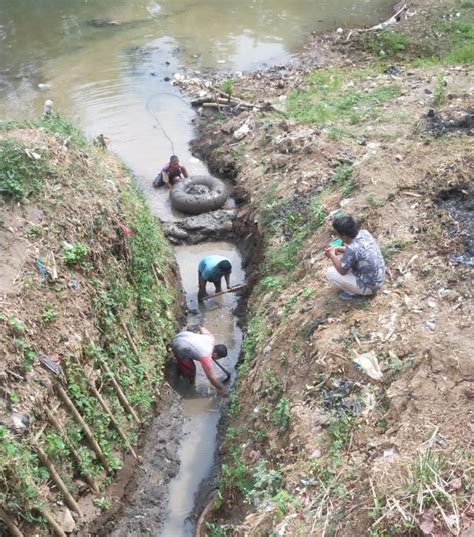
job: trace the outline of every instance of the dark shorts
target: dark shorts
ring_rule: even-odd
[[[162,173],[160,172],[154,180],[153,183],[153,187],[158,188],[164,186],[164,183]]]
[[[196,374],[196,367],[194,361],[189,359],[178,359],[177,357],[177,364],[180,372],[183,376],[187,377],[194,378]]]

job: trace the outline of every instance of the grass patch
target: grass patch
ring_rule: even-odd
[[[397,84],[380,85],[367,92],[359,90],[354,87],[354,81],[366,79],[368,74],[364,72],[349,72],[320,70],[313,73],[307,77],[308,89],[291,92],[287,100],[287,111],[290,117],[302,122],[323,126],[340,120],[343,124],[354,125],[378,117],[381,104],[392,100],[399,96],[400,90]],[[343,133],[339,130],[338,135]]]
[[[390,263],[394,256],[404,249],[407,246],[408,242],[403,240],[396,239],[386,244],[386,245],[381,248],[381,252],[383,256],[386,263]]]
[[[43,149],[29,146],[18,140],[11,138],[5,138],[0,141],[0,193],[5,197],[14,201],[23,201],[31,195],[36,194],[41,190],[44,180],[51,172],[47,157]]]
[[[406,32],[384,31],[377,34],[374,40],[372,37],[369,42],[372,52],[378,56],[384,58],[391,58],[405,51],[410,43],[410,37]]]

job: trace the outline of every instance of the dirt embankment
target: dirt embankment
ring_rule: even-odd
[[[168,420],[155,421],[154,427],[161,427],[156,446],[143,456],[160,455],[159,435],[167,433],[170,443],[180,435],[175,396],[163,382],[163,365],[167,354],[166,343],[173,333],[176,313],[181,301],[177,289],[178,279],[169,245],[140,196],[133,189],[128,172],[107,153],[89,145],[77,131],[55,116],[30,124],[2,125],[0,136],[0,215],[0,243],[2,247],[0,303],[0,532],[28,536],[37,532],[59,534],[75,532],[85,534],[84,522],[110,508],[122,494],[140,453],[137,447],[138,436],[156,408],[172,408]],[[175,457],[162,457],[160,498],[170,476],[177,468]],[[106,491],[110,482],[119,483]]]
[[[208,80],[223,92],[232,91],[233,104],[202,108],[201,137],[193,143],[195,152],[206,159],[215,173],[233,176],[245,201],[236,221],[251,221],[264,237],[264,259],[256,271],[237,389],[231,397],[230,424],[223,450],[224,460],[220,489],[206,527],[208,535],[374,535],[461,535],[473,522],[471,450],[473,407],[472,271],[472,192],[473,156],[472,41],[468,40],[474,22],[471,4],[432,7],[421,1],[401,27],[368,36],[363,32],[348,37],[349,31],[330,37],[337,67],[313,70],[310,59],[305,67],[274,69],[226,81]],[[322,251],[333,236],[329,218],[338,212],[354,215],[378,240],[386,260],[386,283],[378,295],[364,305],[346,305],[324,278],[328,263]],[[353,361],[362,354],[376,359],[383,375],[374,380]],[[202,90],[203,83],[189,80],[187,91]],[[254,110],[243,103],[258,103]]]

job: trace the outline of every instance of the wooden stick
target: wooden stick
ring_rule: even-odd
[[[127,339],[133,351],[137,357],[137,359],[141,357],[128,329],[123,321],[120,318],[119,322],[121,326],[125,333]]]
[[[94,493],[99,493],[99,489],[97,485],[90,475],[84,472],[82,468],[82,460],[78,452],[71,441],[67,434],[64,430],[59,422],[48,408],[46,408],[46,414],[51,424],[56,428],[63,438],[82,476],[89,486]]]
[[[53,517],[51,513],[46,509],[44,507],[43,511],[38,509],[38,511],[41,515],[45,517],[49,525],[55,534],[59,537],[67,537],[66,533],[65,533]]]
[[[37,445],[33,446],[37,453],[39,458],[42,463],[47,469],[50,475],[52,480],[58,488],[63,496],[64,500],[68,507],[82,517],[82,512],[78,504],[72,495],[67,488],[62,479],[56,470],[55,466],[51,461],[46,453]]]
[[[120,426],[116,420],[112,412],[92,381],[86,378],[89,386],[92,392],[97,399],[104,410],[108,415],[113,426],[117,432],[124,442],[127,448],[131,453],[136,460],[138,458],[136,453],[130,443],[128,439]]]
[[[365,31],[381,30],[395,23],[400,15],[405,11],[407,10],[407,4],[404,4],[394,15],[384,22],[383,22],[372,27]]]
[[[11,519],[9,515],[3,510],[1,506],[0,507],[0,518],[5,524],[12,537],[24,537],[23,533],[20,531]]]
[[[105,361],[101,361],[101,364],[105,370],[109,377],[117,393],[119,401],[126,410],[130,413],[137,424],[140,424],[140,420],[134,410],[131,406],[121,388],[114,376],[108,365]]]
[[[92,448],[101,462],[105,469],[109,472],[111,471],[107,458],[104,455],[99,445],[95,439],[92,432],[89,427],[80,414],[62,386],[56,383],[56,388],[58,395],[65,405],[73,415],[83,430],[86,437],[90,443]]]
[[[212,295],[205,297],[204,298],[204,299],[208,299],[231,292],[247,287],[247,285],[249,284],[245,283],[230,288],[224,291],[221,291]]]

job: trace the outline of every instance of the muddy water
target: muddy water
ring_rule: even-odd
[[[194,387],[186,379],[182,379],[174,386],[183,396],[183,412],[186,419],[183,429],[185,439],[182,443],[179,451],[180,467],[179,473],[169,486],[169,515],[160,533],[164,537],[173,537],[192,534],[196,520],[188,520],[188,516],[192,513],[196,495],[202,482],[209,476],[216,461],[215,457],[217,436],[217,426],[220,416],[220,407],[223,402],[209,383],[199,365]],[[205,300],[202,305],[197,303],[197,266],[201,258],[210,254],[218,254],[227,257],[232,264],[231,286],[243,283],[245,279],[240,254],[234,245],[226,242],[208,242],[200,245],[177,247],[175,251],[185,292],[188,311],[188,325],[202,324],[214,334],[218,343],[224,343],[228,348],[228,356],[218,362],[227,370],[233,372],[238,358],[242,337],[241,331],[236,322],[234,311],[237,306],[237,298],[235,293],[229,293]],[[215,365],[215,373],[219,379],[224,380],[225,374]],[[212,295],[215,287],[208,283],[208,293]]]

